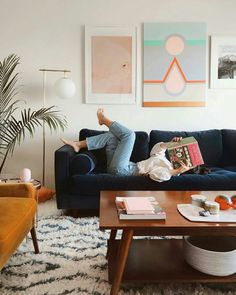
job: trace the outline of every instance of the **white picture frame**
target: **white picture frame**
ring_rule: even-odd
[[[136,26],[85,26],[85,89],[86,103],[95,104],[136,104]]]
[[[236,88],[236,36],[211,36],[211,58],[210,81],[210,88]]]

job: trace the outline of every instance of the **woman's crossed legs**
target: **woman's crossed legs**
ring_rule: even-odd
[[[107,172],[114,174],[127,175],[136,174],[136,164],[130,162],[130,159],[134,144],[135,140],[135,133],[129,129],[114,121],[112,121],[105,116],[103,109],[98,109],[97,114],[99,124],[107,126],[110,130],[108,132],[95,136],[89,137],[82,141],[71,141],[62,139],[63,143],[67,144],[73,147],[76,153],[82,148],[88,148],[88,150],[93,150],[102,148],[106,147],[107,163]]]

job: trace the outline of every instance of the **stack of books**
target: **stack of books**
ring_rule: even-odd
[[[119,218],[124,220],[127,219],[143,219],[141,220],[150,219],[166,219],[166,214],[160,206],[159,204],[154,197],[123,197],[117,196],[115,200]]]

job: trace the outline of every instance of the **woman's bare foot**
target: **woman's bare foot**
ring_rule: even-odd
[[[101,125],[105,125],[109,128],[110,126],[113,122],[104,115],[104,109],[102,108],[98,108],[97,112],[98,122]]]
[[[61,141],[65,144],[71,146],[74,150],[75,152],[79,152],[80,148],[80,143],[78,141],[74,141],[66,140],[62,138],[61,137]]]
[[[104,113],[104,109],[102,108],[98,108],[97,112],[97,116],[99,125],[103,125],[104,123],[104,116],[105,118]]]

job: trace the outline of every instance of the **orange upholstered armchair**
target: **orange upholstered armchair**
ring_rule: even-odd
[[[30,231],[32,237],[35,253],[39,253],[38,245],[35,231],[34,222],[37,205],[35,198],[35,192],[34,187],[30,184],[22,183],[16,184],[0,183],[0,271],[4,265]]]

